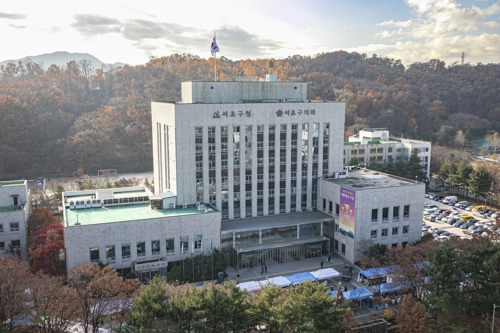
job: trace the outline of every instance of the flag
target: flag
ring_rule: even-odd
[[[216,41],[216,37],[214,33],[214,35],[213,40],[211,44],[210,51],[211,49],[211,55],[214,56],[215,54],[215,53],[219,52],[219,48]]]

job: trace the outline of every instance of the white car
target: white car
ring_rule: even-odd
[[[433,240],[441,242],[446,241],[450,240],[449,239],[449,237],[447,236],[439,236],[437,237]]]

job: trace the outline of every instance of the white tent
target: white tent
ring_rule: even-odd
[[[237,285],[235,286],[237,287],[241,290],[245,289],[247,292],[251,292],[260,290],[260,286],[259,282],[255,281],[250,281],[248,282],[244,282]]]
[[[259,281],[261,285],[265,285],[270,284],[275,285],[279,287],[286,287],[290,285],[291,283],[288,279],[282,276],[277,276],[279,277],[273,277],[266,280],[260,281]]]
[[[323,280],[337,277],[341,274],[332,268],[324,268],[326,269],[321,269],[317,271],[311,272],[309,273],[311,274],[319,280]]]

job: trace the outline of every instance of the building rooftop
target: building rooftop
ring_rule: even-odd
[[[167,209],[155,210],[151,208],[150,204],[137,204],[135,205],[80,209],[76,209],[70,210],[69,207],[65,207],[65,212],[66,226],[74,226],[77,221],[82,225],[90,225],[106,223],[131,221],[180,216],[206,214],[211,213],[198,210],[196,206],[189,206],[184,209],[180,206],[174,209]],[[207,208],[211,208],[213,212],[218,212],[216,209],[208,204],[205,204]]]
[[[221,232],[263,229],[269,227],[274,227],[297,224],[312,223],[327,219],[334,219],[330,215],[317,211],[312,212],[296,213],[273,215],[230,221],[223,221],[221,225]]]
[[[10,186],[14,185],[17,186],[25,184],[26,181],[24,180],[17,180],[15,181],[0,181],[0,186]]]
[[[349,171],[348,178],[324,178],[323,180],[328,182],[335,183],[342,186],[353,189],[357,191],[364,190],[369,190],[379,188],[397,187],[406,186],[412,186],[420,184],[424,184],[419,182],[417,184],[415,181],[400,177],[390,175],[370,170],[358,170],[354,171]]]

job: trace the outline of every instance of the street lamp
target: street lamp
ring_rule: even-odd
[[[492,333],[494,333],[494,329],[495,313],[495,309],[496,307],[500,307],[500,305],[495,305],[494,303],[493,307],[493,311],[492,326]]]

